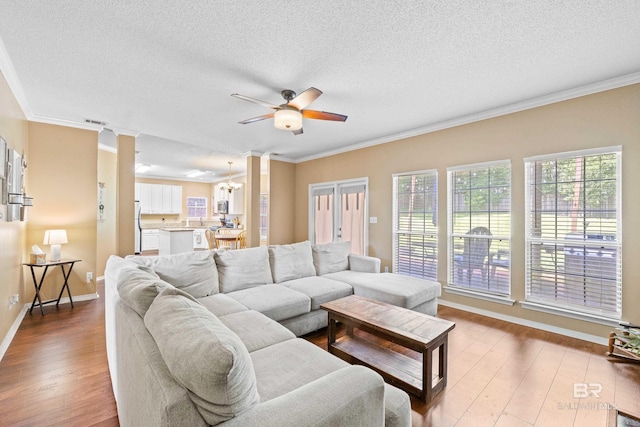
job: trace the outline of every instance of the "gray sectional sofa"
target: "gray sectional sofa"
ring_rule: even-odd
[[[202,251],[159,257],[109,257],[105,274],[105,314],[108,360],[121,426],[203,426],[207,425],[270,426],[352,426],[407,426],[411,424],[410,400],[406,393],[383,382],[380,376],[368,368],[352,366],[305,340],[297,337],[327,326],[327,313],[319,308],[322,303],[353,294],[361,295],[435,315],[441,286],[436,282],[379,272],[381,263],[375,258],[348,254],[349,243],[312,246],[309,242],[236,250]]]

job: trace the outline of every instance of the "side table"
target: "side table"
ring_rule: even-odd
[[[30,314],[35,306],[39,306],[43,316],[44,314],[43,305],[54,302],[56,302],[56,308],[59,303],[63,293],[66,288],[72,308],[73,306],[73,302],[69,288],[68,281],[74,264],[82,260],[76,259],[70,259],[68,260],[64,260],[48,262],[39,264],[31,263],[24,263],[23,265],[30,267],[33,282],[36,292],[29,312]],[[61,266],[64,282],[59,295],[57,299],[42,301],[40,294],[40,291],[49,268],[50,267]],[[44,266],[44,271],[39,281],[37,280],[34,268],[39,268]],[[67,271],[64,266],[69,266]]]

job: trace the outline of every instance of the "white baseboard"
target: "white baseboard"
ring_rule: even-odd
[[[0,361],[1,361],[16,333],[26,313],[29,309],[31,304],[29,303],[23,306],[13,323],[7,334],[0,345]]]
[[[497,319],[516,324],[550,332],[574,338],[602,345],[608,345],[608,337],[597,336],[555,326],[507,315],[502,314],[466,305],[439,299],[438,304],[449,307]]]
[[[2,360],[12,341],[24,317],[31,307],[31,303],[25,303],[8,332],[0,344],[0,361]],[[91,300],[99,298],[99,294],[95,293],[90,294],[84,294],[73,297],[74,302]],[[69,304],[70,302],[69,297],[61,298],[59,304]]]

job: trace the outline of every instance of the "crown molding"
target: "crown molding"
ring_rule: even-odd
[[[382,144],[459,126],[506,115],[543,106],[565,101],[630,85],[640,83],[640,72],[633,73],[554,93],[475,113],[413,129],[354,144],[340,149],[332,150],[296,159],[296,163],[308,161]]]
[[[98,143],[98,149],[101,150],[113,153],[117,153],[117,148],[109,146],[104,144]]]

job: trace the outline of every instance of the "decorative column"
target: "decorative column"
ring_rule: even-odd
[[[247,173],[246,177],[245,200],[245,205],[246,209],[245,216],[245,228],[247,231],[247,238],[246,243],[247,247],[256,247],[260,246],[260,186],[261,164],[261,157],[262,153],[254,152],[245,153],[246,159],[246,167]]]

